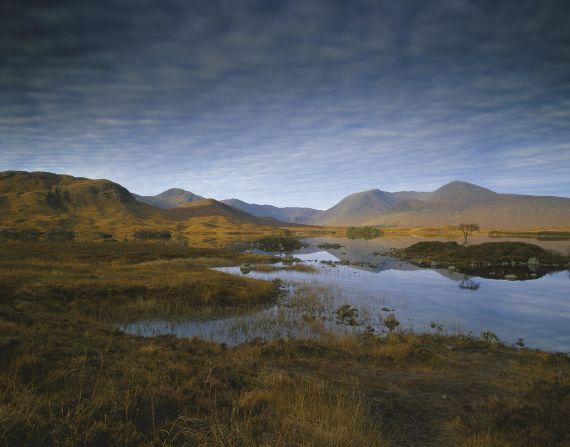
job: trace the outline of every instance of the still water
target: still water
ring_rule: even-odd
[[[123,326],[126,332],[144,335],[171,333],[184,337],[199,336],[232,345],[257,338],[316,337],[325,329],[340,332],[362,332],[366,327],[378,334],[388,330],[381,324],[387,315],[393,314],[400,323],[398,330],[412,330],[422,332],[457,333],[478,335],[484,330],[493,331],[503,342],[514,343],[521,339],[527,347],[566,352],[570,352],[570,273],[566,271],[552,273],[540,278],[524,281],[513,281],[470,277],[444,269],[423,269],[389,256],[389,249],[405,247],[419,240],[408,238],[380,238],[368,241],[339,238],[315,238],[303,240],[310,245],[293,253],[294,257],[315,268],[314,272],[285,271],[261,272],[252,271],[246,276],[266,280],[280,279],[287,291],[277,304],[240,315],[225,315],[177,322],[160,320],[140,321]],[[353,306],[357,313],[356,325],[339,324],[335,309],[346,304]],[[570,241],[531,241],[539,245],[566,253],[570,246]],[[218,269],[231,274],[242,275],[238,266]],[[346,261],[360,265],[329,265],[328,261]],[[317,248],[324,243],[342,244],[341,248]],[[307,304],[316,294],[323,303],[319,305]],[[300,296],[296,306],[291,303],[291,296]],[[472,243],[486,242],[485,238],[474,238]]]

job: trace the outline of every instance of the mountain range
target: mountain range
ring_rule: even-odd
[[[437,226],[455,224],[462,222],[475,222],[486,228],[499,228],[510,229],[568,227],[570,223],[570,199],[559,197],[501,194],[476,185],[460,181],[453,181],[431,192],[422,192],[408,191],[391,193],[376,189],[352,194],[346,197],[333,207],[311,220],[311,224],[330,225],[378,225],[401,226]]]
[[[238,199],[225,199],[220,202],[254,216],[272,218],[282,222],[298,223],[305,224],[322,212],[316,209],[296,207],[287,207],[281,208],[270,205],[261,205],[248,203]],[[205,198],[191,192],[176,188],[172,188],[154,196],[144,196],[133,194],[136,199],[144,203],[165,209],[170,208],[174,208],[189,203],[204,199]]]
[[[408,191],[390,192],[375,189],[350,194],[327,211],[298,207],[280,207],[248,203],[237,199],[217,200],[204,198],[194,193],[176,188],[167,190],[155,196],[134,195],[122,186],[108,180],[95,180],[42,172],[27,172],[7,171],[0,173],[0,226],[31,224],[45,226],[57,222],[61,225],[74,226],[79,224],[88,229],[115,225],[132,226],[156,225],[184,227],[189,221],[201,225],[203,230],[219,227],[277,227],[285,225],[351,226],[374,225],[415,227],[453,225],[462,222],[475,222],[487,229],[570,228],[570,199],[561,197],[502,194],[462,181],[453,181],[431,192]],[[211,218],[219,219],[215,223]]]
[[[313,225],[332,226],[351,226],[374,225],[415,227],[422,226],[438,226],[456,224],[463,222],[476,222],[481,226],[488,228],[507,229],[536,228],[566,228],[570,226],[570,199],[562,197],[507,194],[500,194],[483,187],[466,182],[455,180],[431,192],[409,191],[389,192],[375,189],[349,194],[329,210],[295,207],[279,207],[249,203],[236,199],[228,199],[221,202],[257,217],[268,217],[284,222]],[[186,192],[189,201],[199,200],[200,196]],[[146,197],[148,203],[169,192],[165,192],[156,196]],[[169,206],[177,206],[173,203]]]

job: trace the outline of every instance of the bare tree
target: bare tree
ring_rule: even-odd
[[[458,228],[462,231],[463,235],[464,241],[463,245],[466,246],[468,241],[468,237],[474,232],[479,232],[480,228],[477,223],[461,223]]]
[[[470,276],[466,275],[465,274],[463,279],[459,284],[459,288],[462,289],[475,291],[479,289],[482,283],[472,280]]]

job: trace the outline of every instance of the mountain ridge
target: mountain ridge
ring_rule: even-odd
[[[264,204],[247,203],[239,199],[231,199],[220,200],[221,202],[233,207],[259,217],[270,217],[282,221],[287,222],[304,224],[324,211],[305,207],[277,207],[272,205]]]
[[[348,195],[336,205],[308,223],[323,225],[383,225],[406,226],[437,226],[455,224],[462,222],[476,222],[487,228],[525,228],[536,227],[543,228],[570,226],[570,199],[562,197],[501,194],[486,188],[466,182],[454,180],[431,192],[422,192],[408,191],[392,193],[378,190],[365,191]],[[375,197],[383,197],[382,201],[371,207],[369,196],[371,191],[375,191]]]
[[[84,225],[88,220],[95,228],[102,222],[127,222],[131,225],[146,224],[151,220],[158,225],[211,215],[235,222],[274,227],[285,223],[324,226],[347,226],[374,225],[412,227],[455,225],[462,222],[473,222],[490,229],[566,228],[570,226],[570,198],[563,197],[502,194],[471,183],[455,180],[430,192],[410,191],[390,192],[374,189],[349,194],[328,210],[319,210],[303,207],[277,207],[270,205],[251,204],[237,199],[222,200],[206,199],[189,191],[174,187],[155,196],[140,196],[132,193],[122,186],[108,180],[97,180],[43,172],[7,171],[0,173],[0,224],[23,222],[36,222],[40,226],[56,220],[62,225],[72,226],[81,221]]]

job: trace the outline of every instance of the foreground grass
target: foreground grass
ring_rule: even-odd
[[[147,445],[286,446],[290,445],[347,446],[565,446],[570,442],[570,361],[567,356],[510,348],[465,337],[446,337],[392,334],[382,339],[368,334],[324,337],[320,340],[296,340],[252,343],[231,348],[202,340],[165,336],[144,338],[125,335],[92,314],[94,308],[105,308],[118,300],[127,307],[143,297],[201,305],[214,302],[222,305],[267,299],[273,291],[271,284],[210,272],[206,266],[236,264],[245,261],[239,254],[162,245],[100,244],[35,245],[23,244],[0,252],[1,271],[0,320],[0,445],[91,445]],[[180,291],[192,284],[187,296]],[[163,291],[178,290],[162,297]]]

